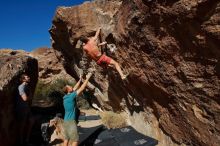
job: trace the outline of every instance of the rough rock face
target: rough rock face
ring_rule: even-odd
[[[57,58],[55,54],[53,49],[47,48],[39,48],[35,50],[31,52],[30,51],[30,55],[37,59],[38,60],[39,72],[39,81],[41,81],[46,84],[52,83],[52,82],[62,78],[63,79],[71,80],[74,82],[75,80],[70,75],[66,73],[62,65]]]
[[[14,105],[15,101],[15,96],[17,91],[17,87],[19,84],[19,79],[21,74],[25,72],[26,73],[30,76],[31,79],[30,86],[33,94],[38,77],[38,65],[37,60],[33,58],[28,56],[25,52],[21,51],[5,50],[0,50],[0,118],[0,145],[3,146],[9,146],[14,145],[16,138],[18,133],[16,131],[17,125],[16,125]]]
[[[109,101],[114,110],[119,110],[123,109],[128,110],[130,117],[139,115],[143,115],[141,123],[156,125],[169,137],[177,144],[196,145],[218,145],[220,142],[220,84],[220,26],[220,2],[216,0],[183,0],[175,1],[171,0],[161,1],[128,0],[118,1],[99,0],[85,3],[79,6],[64,8],[59,8],[54,18],[52,27],[50,31],[52,38],[52,44],[64,66],[67,72],[76,78],[78,77],[81,67],[85,72],[88,67],[94,66],[97,70],[91,82],[99,88]],[[115,43],[118,49],[115,53],[107,54],[119,62],[126,72],[131,72],[127,82],[123,83],[120,79],[118,73],[113,69],[104,70],[86,57],[78,47],[77,44],[78,38],[82,35],[89,35],[94,34],[96,30],[100,26],[102,27],[101,38],[109,43]],[[154,130],[151,133],[160,141],[160,145],[166,145],[163,138],[158,137]],[[130,120],[131,124],[139,123],[134,120]]]

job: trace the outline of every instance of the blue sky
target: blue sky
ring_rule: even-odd
[[[50,47],[51,45],[49,32],[48,31],[51,26],[53,17],[56,9],[59,6],[71,6],[81,4],[86,0],[1,0],[0,3],[0,48],[22,49],[28,51],[41,47]]]

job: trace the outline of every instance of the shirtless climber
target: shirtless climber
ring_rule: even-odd
[[[87,37],[83,36],[80,38],[81,43],[82,41],[83,49],[87,54],[89,56],[95,61],[96,61],[98,65],[102,66],[102,67],[106,65],[110,66],[114,66],[120,75],[122,80],[126,79],[127,75],[124,75],[120,66],[116,61],[109,57],[104,54],[103,55],[99,49],[99,45],[100,46],[107,44],[107,42],[103,42],[99,44],[98,43],[98,37],[100,33],[101,29],[102,28],[99,28],[96,33],[95,36],[91,37]]]

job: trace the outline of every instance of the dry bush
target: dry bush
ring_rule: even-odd
[[[105,112],[101,114],[102,121],[105,126],[109,129],[120,128],[125,127],[127,125],[126,122],[125,117],[120,114],[115,113],[111,112]]]

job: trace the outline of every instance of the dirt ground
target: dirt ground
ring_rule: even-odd
[[[56,142],[55,143],[53,142],[57,140],[55,139],[61,139],[61,141],[63,140],[63,136],[62,132],[58,132],[55,130],[51,136],[51,140],[50,144],[51,142],[50,146],[62,146],[63,143],[61,142]],[[99,125],[103,123],[102,122],[100,118],[99,120],[95,120],[83,121],[79,121],[78,126],[84,127],[88,128],[86,127],[94,127]],[[83,111],[86,115],[87,116],[97,115],[101,114],[97,111],[93,109],[88,109],[90,110],[81,110],[82,113]]]
[[[82,127],[94,127],[99,125],[103,123],[102,122],[100,118],[99,120],[95,120],[83,121],[79,121],[79,124],[78,125]],[[82,110],[80,111],[86,113],[86,116],[99,115],[100,115],[99,111],[97,111],[93,109],[88,109],[90,110]]]

